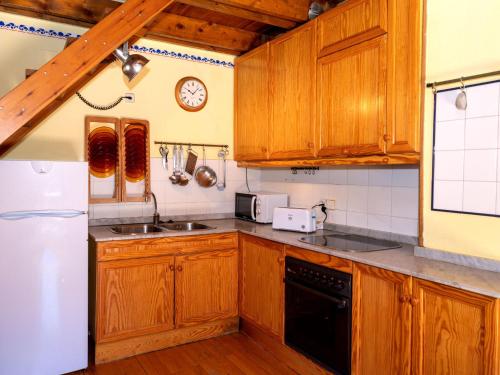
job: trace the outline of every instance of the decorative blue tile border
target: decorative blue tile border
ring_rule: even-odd
[[[137,52],[172,58],[213,65],[229,68],[234,68],[234,64],[231,62],[221,60],[197,55],[178,52],[136,45],[131,45],[130,50]],[[43,28],[24,25],[22,24],[16,24],[12,22],[7,22],[0,20],[0,29],[22,32],[39,36],[63,39],[70,37],[80,37],[80,35],[69,32],[68,33],[52,30],[47,30]]]

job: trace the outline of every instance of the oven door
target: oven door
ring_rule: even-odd
[[[302,353],[326,368],[333,371],[337,374],[350,374],[351,342],[351,304],[348,298],[341,296],[329,295],[298,283],[287,278],[285,282],[285,343],[289,346]]]
[[[235,200],[235,217],[247,220],[256,221],[256,202],[257,198],[255,194],[236,193]]]

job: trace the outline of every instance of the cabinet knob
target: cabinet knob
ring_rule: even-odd
[[[383,140],[386,142],[388,142],[390,140],[390,136],[387,134],[386,134],[383,136]]]
[[[314,147],[314,143],[312,142],[308,142],[307,145],[308,148],[313,149]]]
[[[262,146],[261,151],[265,153],[266,151],[267,153],[267,148],[263,147]]]
[[[403,295],[399,297],[399,301],[402,303],[406,303],[410,301],[410,297],[406,295]]]
[[[171,270],[173,272],[175,269],[174,265],[169,265],[170,272]]]
[[[181,265],[178,265],[177,267],[177,271],[180,272],[182,272],[183,268]]]
[[[419,302],[419,299],[415,297],[411,297],[410,299],[410,303],[412,306],[416,306]]]

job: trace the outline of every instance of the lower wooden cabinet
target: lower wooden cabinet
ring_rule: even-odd
[[[197,254],[176,256],[175,302],[175,324],[177,328],[198,324],[209,321],[238,316],[238,254],[237,250],[228,250]]]
[[[240,316],[251,321],[260,327],[278,337],[283,337],[284,291],[284,245],[251,236],[240,235]]]
[[[498,347],[499,325],[498,303],[496,299],[421,280],[414,279],[413,286],[413,297],[414,301],[413,314],[413,374],[417,375],[436,374],[498,374],[500,370],[499,366]]]
[[[353,272],[352,355],[352,374],[373,374],[375,368],[377,374],[410,374],[411,354],[411,305],[407,302],[411,293],[411,277],[374,267],[359,264],[355,264]]]
[[[440,374],[499,374],[499,303],[496,299],[396,273],[365,265],[355,264],[353,274],[353,329],[352,374],[413,374],[417,375]]]
[[[103,262],[98,264],[96,327],[96,341],[101,342],[126,338],[143,334],[154,333],[172,329],[174,325],[174,256],[164,256],[160,257]]]

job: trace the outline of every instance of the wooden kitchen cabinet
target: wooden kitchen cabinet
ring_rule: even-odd
[[[315,156],[315,105],[316,83],[316,43],[315,22],[311,22],[270,43],[270,71],[269,75],[270,83],[270,123],[269,146],[269,159],[291,159],[310,158]]]
[[[235,130],[234,138],[235,146],[235,160],[265,160],[268,156],[269,129],[269,44],[265,45],[237,59],[235,63]]]
[[[386,36],[382,36],[330,55],[318,60],[318,131],[321,139],[318,153],[320,157],[365,155],[385,153],[386,108],[386,88],[387,40]]]
[[[176,256],[175,292],[175,318],[176,328],[184,327],[214,320],[238,316],[238,250],[217,251],[206,253]]]
[[[331,10],[318,18],[318,52],[319,56],[324,56],[337,51],[382,35],[387,32],[388,14],[387,6],[388,0],[353,0],[347,1]]]
[[[352,374],[396,374],[401,375],[410,374],[411,354],[411,306],[409,302],[411,295],[411,277],[378,268],[355,263],[353,273],[352,351]]]
[[[105,262],[99,263],[97,267],[98,284],[96,320],[96,342],[102,342],[126,338],[139,335],[164,331],[174,328],[174,256],[162,256],[160,257],[124,260]]]
[[[413,287],[413,327],[412,331],[413,343],[412,348],[413,356],[412,360],[413,374],[417,375],[436,374],[498,374],[499,368],[498,344],[499,326],[498,301],[493,298],[459,290],[454,288],[414,278]]]
[[[283,334],[284,292],[284,245],[247,235],[240,235],[240,316],[248,320],[277,337],[282,338]]]

